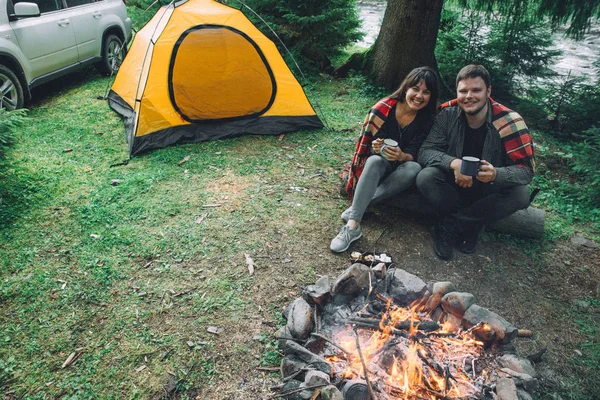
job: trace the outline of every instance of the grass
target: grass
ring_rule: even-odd
[[[367,109],[382,93],[357,76],[340,82],[320,76],[306,90],[320,105],[330,130],[289,134],[285,138],[250,136],[227,140],[169,147],[132,159],[128,165],[112,167],[129,157],[122,122],[97,96],[103,95],[110,80],[87,69],[47,86],[37,94],[26,125],[18,131],[0,182],[0,386],[8,398],[127,399],[160,397],[171,380],[178,396],[186,397],[205,389],[216,398],[227,398],[216,383],[236,379],[256,367],[276,365],[280,357],[271,333],[284,322],[279,318],[280,306],[288,304],[303,283],[313,283],[323,269],[319,255],[326,248],[317,232],[327,229],[345,203],[337,196],[338,174],[354,148],[358,128]],[[493,236],[484,240],[499,239],[535,256],[551,250],[554,242],[571,236],[573,230],[589,229],[556,199],[570,190],[551,170],[538,183],[556,184],[560,191],[540,194],[539,205],[562,211],[548,214],[548,235],[541,243]],[[591,299],[591,309],[570,311],[579,331],[587,337],[580,357],[571,361],[593,373],[598,355],[596,301]],[[259,267],[255,276],[249,277],[244,254],[252,255]],[[63,363],[74,352],[76,362],[62,369]],[[286,290],[274,294],[270,283],[275,282]],[[219,336],[206,331],[214,326],[224,330]],[[499,263],[489,268],[504,271],[509,266]],[[293,242],[300,236],[308,238],[298,245]],[[253,398],[248,387],[243,392]]]
[[[336,182],[336,173],[354,145],[355,130],[340,132],[341,128],[356,128],[370,99],[362,99],[360,89],[349,86],[327,104],[327,122],[339,131],[306,132],[287,136],[282,142],[276,137],[244,137],[230,140],[172,147],[133,159],[127,166],[110,167],[128,157],[123,126],[104,101],[95,100],[105,89],[108,81],[90,69],[74,75],[74,85],[59,81],[49,88],[59,93],[41,94],[30,111],[27,126],[19,130],[1,188],[3,202],[0,235],[0,338],[0,384],[16,396],[33,399],[49,397],[84,398],[146,398],[160,393],[168,372],[185,381],[178,390],[209,386],[224,344],[215,344],[207,326],[231,329],[254,307],[249,291],[254,283],[245,268],[244,253],[257,254],[276,243],[263,243],[263,230],[276,232],[282,240],[333,211],[329,204],[305,198],[319,181]],[[238,354],[256,353],[256,365],[274,363],[278,356],[272,338],[259,328],[260,339],[235,350]],[[316,97],[340,89],[340,84],[324,80],[314,92]],[[315,279],[314,266],[308,264],[305,269],[288,274],[295,279]],[[63,369],[62,365],[72,352],[76,354],[76,363]],[[188,155],[190,160],[179,166],[179,162]],[[219,202],[220,207],[202,207]]]

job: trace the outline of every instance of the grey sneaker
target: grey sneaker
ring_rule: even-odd
[[[350,217],[351,207],[349,207],[341,214],[341,218],[346,224],[349,221]]]
[[[341,229],[337,236],[331,241],[330,247],[331,251],[340,253],[346,251],[349,247],[351,243],[359,239],[362,235],[360,225],[355,229],[351,229],[348,225],[344,225]]]

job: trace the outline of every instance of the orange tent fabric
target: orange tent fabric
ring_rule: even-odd
[[[300,130],[322,128],[322,124],[301,87],[282,58],[275,45],[254,26],[241,11],[211,0],[188,0],[163,6],[144,28],[139,31],[117,75],[108,97],[110,106],[124,118],[131,155],[174,144],[220,139],[248,134],[276,135]]]

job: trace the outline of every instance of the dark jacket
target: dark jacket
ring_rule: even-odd
[[[462,157],[463,146],[465,138],[465,127],[467,123],[463,111],[457,106],[444,108],[436,117],[430,132],[419,152],[418,161],[424,167],[435,167],[446,170],[450,170],[450,164],[454,159]],[[492,123],[492,106],[488,103],[488,111],[486,124],[487,128],[486,136],[482,152],[482,159],[491,163],[497,171],[497,177],[494,184],[504,187],[529,184],[533,176],[533,170],[527,165],[517,165],[510,159],[505,150],[498,132]]]

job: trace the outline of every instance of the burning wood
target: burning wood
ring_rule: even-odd
[[[282,362],[285,386],[281,389],[281,393],[303,393],[297,398],[341,398],[345,400],[450,399],[491,399],[497,380],[509,376],[517,377],[533,388],[537,382],[533,368],[511,373],[505,369],[518,369],[512,358],[501,361],[496,345],[516,338],[517,330],[501,317],[475,304],[473,295],[453,292],[454,286],[446,283],[426,285],[416,277],[404,271],[390,270],[380,281],[369,267],[355,265],[335,279],[330,295],[325,295],[321,289],[311,286],[305,290],[304,297],[310,307],[319,308],[319,313],[306,311],[304,320],[289,318],[287,327],[283,328],[279,343],[285,350],[286,356]],[[307,372],[315,369],[329,373],[329,385],[318,392],[306,390],[312,382],[303,381]],[[319,325],[319,332],[311,332],[307,338],[296,337],[297,328],[294,324],[307,325],[315,318],[314,325]],[[456,302],[444,299],[469,299],[462,308]],[[291,334],[295,341],[284,339]],[[331,396],[332,391],[340,393],[335,397]],[[402,305],[416,299],[410,306]],[[330,372],[322,362],[329,363]],[[521,379],[522,373],[531,380]],[[453,294],[447,297],[445,290]],[[346,284],[351,279],[352,284]]]

